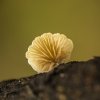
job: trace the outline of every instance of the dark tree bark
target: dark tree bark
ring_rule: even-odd
[[[38,74],[30,77],[18,79],[4,81],[0,83],[0,100],[100,100],[100,57],[95,57],[94,59],[87,61],[76,62],[76,61],[71,62],[64,64],[59,65],[58,67],[51,71],[47,73]]]

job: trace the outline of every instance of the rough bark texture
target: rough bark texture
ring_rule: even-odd
[[[87,61],[77,62],[75,61],[64,64],[59,65],[59,66],[50,72],[46,73],[38,74],[30,77],[12,80],[4,81],[0,83],[0,100],[100,100],[100,57],[95,57],[97,58]]]

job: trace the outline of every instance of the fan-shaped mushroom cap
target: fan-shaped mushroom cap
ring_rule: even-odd
[[[46,33],[42,34],[42,35],[35,38],[32,43],[29,47],[27,52],[26,53],[26,58],[28,59],[28,63],[32,66],[33,69],[39,73],[47,72],[51,70],[57,66],[58,65],[62,63],[66,63],[70,58],[71,53],[73,48],[73,44],[72,40],[68,39],[64,34],[56,33],[55,34],[49,33]]]

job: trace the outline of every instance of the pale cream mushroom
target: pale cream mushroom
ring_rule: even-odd
[[[35,38],[32,43],[29,47],[27,52],[26,53],[26,58],[28,59],[28,63],[32,66],[33,69],[39,73],[47,72],[53,69],[58,65],[62,63],[65,63],[69,61],[71,53],[73,49],[73,42],[63,34],[57,33],[54,34],[50,33],[46,33],[42,34],[42,35]]]

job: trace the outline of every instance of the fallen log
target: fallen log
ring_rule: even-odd
[[[94,57],[96,58],[86,61],[75,61],[64,64],[61,64],[53,70],[49,72],[45,73],[36,74],[36,75],[28,77],[18,79],[8,80],[0,82],[0,100],[100,100],[100,57]]]

